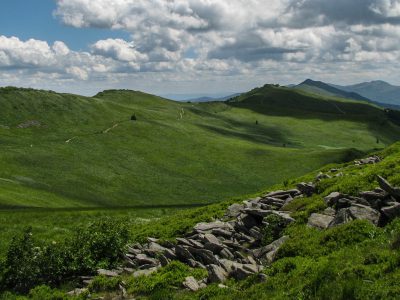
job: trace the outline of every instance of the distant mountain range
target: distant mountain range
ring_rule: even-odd
[[[241,93],[234,93],[236,94],[231,94],[227,96],[221,97],[208,97],[206,96],[197,98],[189,99],[186,101],[195,102],[206,102],[221,101],[225,101],[237,96],[241,95]]]
[[[342,86],[308,79],[297,85],[290,85],[288,87],[305,91],[323,96],[330,96],[356,100],[369,102],[381,106],[389,108],[400,108],[400,87],[391,85],[389,83],[382,81],[375,81],[346,86]]]

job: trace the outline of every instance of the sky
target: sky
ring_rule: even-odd
[[[384,80],[400,86],[400,0],[146,0],[1,0],[0,5],[0,86],[31,87],[87,95],[93,95],[105,89],[120,88],[138,90],[160,95],[181,96],[219,95],[246,91],[266,83],[288,84],[301,82],[307,78],[338,84],[352,84],[365,81]]]

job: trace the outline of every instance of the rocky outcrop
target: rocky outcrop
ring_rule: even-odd
[[[377,226],[383,226],[395,218],[400,216],[400,188],[394,187],[383,177],[378,176],[377,180],[380,187],[370,191],[364,191],[359,193],[358,197],[348,195],[337,192],[333,192],[324,198],[325,202],[330,208],[321,213],[315,213],[310,216],[308,220],[308,226],[320,229],[324,229],[347,223],[353,220],[366,220]]]

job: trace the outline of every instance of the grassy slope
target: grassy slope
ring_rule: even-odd
[[[382,110],[359,103],[345,102],[334,99],[319,99],[307,94],[294,92],[288,89],[266,86],[239,97],[239,101],[220,103],[179,103],[142,93],[129,91],[106,91],[92,98],[41,91],[16,89],[0,89],[0,136],[0,206],[7,208],[30,206],[37,207],[89,207],[178,205],[209,203],[251,193],[294,176],[298,176],[328,163],[348,160],[354,152],[351,148],[366,151],[392,143],[400,136],[400,130],[390,122]],[[15,128],[28,120],[41,121],[42,126],[23,129]],[[134,112],[139,121],[128,121]],[[380,144],[376,144],[376,137],[380,138]],[[104,133],[115,124],[119,125]]]
[[[264,271],[268,278],[265,283],[254,277],[238,282],[231,280],[225,283],[229,288],[223,289],[214,284],[196,293],[181,291],[179,281],[175,286],[168,284],[165,273],[172,272],[169,277],[180,276],[181,282],[187,274],[180,274],[172,270],[163,270],[147,278],[135,279],[125,278],[129,283],[128,289],[137,295],[142,295],[144,299],[159,299],[157,295],[163,295],[164,299],[341,299],[397,299],[400,291],[398,286],[400,261],[400,219],[395,220],[384,228],[378,228],[365,221],[355,221],[339,227],[323,231],[309,228],[305,225],[310,214],[325,209],[323,197],[333,191],[339,191],[356,195],[359,191],[372,189],[377,186],[376,178],[378,174],[387,178],[395,185],[400,186],[400,142],[377,154],[385,159],[377,165],[356,166],[351,164],[325,166],[320,171],[327,172],[333,167],[340,168],[346,176],[323,180],[318,186],[318,194],[310,198],[298,199],[292,202],[290,209],[297,222],[287,228],[285,233],[292,238],[282,247],[278,255],[279,259]],[[184,211],[174,216],[166,217],[146,226],[134,227],[136,238],[140,241],[146,236],[156,236],[164,239],[168,239],[188,231],[198,220],[209,220],[216,216],[221,215],[229,203],[226,203],[193,210]],[[271,189],[291,188],[296,182],[312,180],[319,172],[315,171],[305,176],[291,180],[284,185],[277,185]],[[196,219],[191,218],[196,215]]]

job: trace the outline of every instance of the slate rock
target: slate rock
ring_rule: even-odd
[[[229,206],[227,210],[225,215],[228,217],[235,218],[239,215],[241,211],[244,207],[244,205],[238,204],[231,204],[233,205]]]
[[[382,213],[390,220],[391,220],[400,216],[400,203],[396,202],[392,202],[391,205],[392,206],[388,206],[381,209]]]
[[[226,281],[226,280],[228,276],[227,272],[221,267],[217,265],[211,264],[207,266],[208,274],[208,278],[209,282],[214,283],[222,282]]]
[[[319,229],[326,229],[328,228],[330,223],[333,221],[334,217],[332,216],[322,214],[314,213],[309,217],[308,221],[307,226]]]
[[[324,198],[325,203],[329,206],[334,206],[338,200],[344,197],[344,195],[338,192],[332,192],[332,193],[325,197]]]
[[[306,183],[302,182],[302,183],[297,184],[297,187],[300,192],[308,196],[311,196],[315,191],[315,186],[314,184],[310,182],[311,183]]]
[[[175,249],[175,253],[178,259],[184,262],[186,262],[190,259],[195,260],[195,259],[191,253],[185,247],[178,245],[177,245]]]
[[[373,224],[377,226],[380,218],[380,213],[376,210],[370,207],[359,204],[353,204],[348,210],[355,220],[356,219],[363,220],[367,220],[371,222]]]
[[[200,286],[196,279],[192,276],[188,276],[190,277],[186,277],[184,283],[183,281],[183,286],[193,292],[198,291],[200,288]]]
[[[399,201],[400,201],[400,188],[394,187],[390,184],[387,180],[380,176],[378,176],[378,182],[380,187],[394,198]]]
[[[206,231],[210,231],[214,229],[220,229],[229,230],[233,229],[231,225],[228,223],[220,221],[214,221],[216,222],[204,223],[198,223],[194,228],[195,231],[205,232]]]

